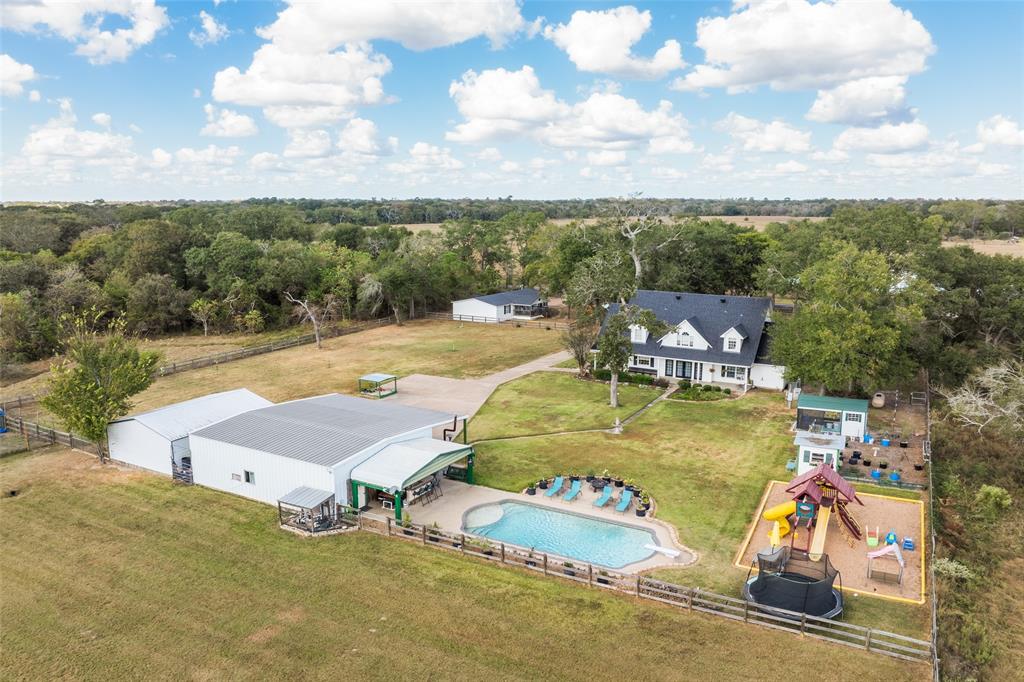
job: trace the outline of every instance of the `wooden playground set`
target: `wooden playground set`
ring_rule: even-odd
[[[921,501],[858,492],[830,466],[824,464],[788,482],[773,481],[768,485],[750,530],[736,557],[736,567],[747,569],[757,562],[758,556],[786,547],[815,561],[827,560],[840,572],[842,591],[917,604],[924,603],[925,587],[924,550],[920,543],[925,531],[924,506]]]

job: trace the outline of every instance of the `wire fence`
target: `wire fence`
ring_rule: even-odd
[[[928,579],[932,587],[930,596],[931,618],[932,662],[933,682],[940,682],[941,675],[938,645],[938,600],[937,595],[938,589],[935,576],[934,565],[936,558],[935,514],[934,507],[933,454],[931,446],[931,388],[929,372],[925,368],[924,373],[926,388],[924,398],[926,421],[926,438],[923,444],[923,448],[928,474],[929,492],[928,496],[930,561],[928,563]]]
[[[43,426],[39,424],[27,421],[17,416],[6,415],[6,426],[9,432],[15,432],[28,439],[34,439],[48,445],[57,444],[67,445],[72,448],[84,451],[99,456],[99,446],[95,443],[66,432]]]
[[[446,532],[438,528],[411,523],[401,523],[369,513],[359,513],[358,528],[384,536],[479,558],[503,565],[516,567],[546,576],[645,599],[680,608],[770,628],[910,661],[931,661],[934,655],[931,642],[877,629],[786,610],[766,607],[753,602],[708,591],[658,580],[642,575],[632,575],[505,543],[493,543],[481,538]]]
[[[426,314],[426,318],[436,320],[494,324],[507,327],[514,327],[541,328],[550,330],[565,331],[571,329],[571,324],[565,320],[544,319],[534,320],[518,319],[498,320],[497,318],[480,316],[457,314],[446,312],[431,312]]]

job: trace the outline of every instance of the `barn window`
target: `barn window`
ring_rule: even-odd
[[[244,473],[244,478],[245,482],[251,484],[255,484],[255,472],[245,470]]]

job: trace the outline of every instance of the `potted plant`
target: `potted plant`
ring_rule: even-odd
[[[538,482],[536,487],[543,490],[544,489],[548,489],[549,485],[548,479],[543,479],[539,481]]]
[[[572,472],[569,476],[569,480],[572,482],[576,482],[580,479],[580,475],[576,472]]]
[[[615,486],[615,487],[622,488],[624,485],[624,480],[621,478],[616,477],[612,479]]]
[[[630,478],[631,479],[625,479],[624,484],[624,489],[635,493],[635,484],[634,480]]]
[[[565,575],[572,577],[576,576],[575,567],[571,562],[565,562],[563,565],[563,571]]]
[[[531,496],[536,494],[536,484],[531,484],[531,485],[527,487],[525,491],[527,495],[531,495]]]
[[[638,505],[635,509],[635,513],[637,517],[645,517],[647,513],[647,508],[642,507]]]
[[[915,463],[913,466],[915,471],[922,471],[924,467],[922,463]]]
[[[873,462],[869,459],[862,459],[861,461],[863,466],[868,467],[870,467],[872,463]]]
[[[604,570],[600,570],[596,579],[597,582],[601,584],[608,585],[610,584],[610,577],[608,573]]]
[[[538,562],[534,559],[534,555],[531,549],[525,562],[527,566],[536,567]]]
[[[440,538],[435,535],[431,533],[428,533],[428,540],[432,542],[439,542]],[[439,523],[435,522],[431,525],[431,529],[435,531],[440,531]]]
[[[881,460],[878,465],[880,469],[884,469],[883,470],[888,468],[888,462],[885,460]]]
[[[414,532],[411,527],[411,518],[407,510],[403,510],[402,515],[401,525],[403,529],[403,533],[408,536],[414,535]]]
[[[586,480],[588,483],[594,481],[596,477],[593,471],[594,470],[589,470],[586,476]]]
[[[607,469],[604,469],[601,475],[601,477],[604,481],[606,483],[611,483],[612,480]]]

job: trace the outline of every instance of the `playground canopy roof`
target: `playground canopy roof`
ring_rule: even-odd
[[[824,483],[832,487],[849,502],[856,501],[863,506],[863,502],[858,498],[854,487],[829,465],[821,464],[815,468],[791,480],[786,488],[786,492],[792,492],[807,482]]]
[[[397,492],[466,456],[471,447],[464,444],[445,441],[429,438],[421,438],[387,445],[369,459],[354,468],[351,473],[352,480],[392,492]]]
[[[820,396],[801,392],[797,405],[797,409],[812,409],[836,411],[856,412],[866,414],[868,411],[869,400],[865,399],[857,399],[827,396]]]
[[[808,480],[799,488],[800,489],[787,491],[794,493],[793,499],[798,499],[805,496],[810,497],[815,504],[820,504],[823,496],[820,488],[814,481]]]

